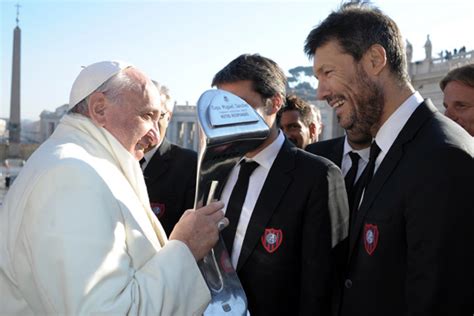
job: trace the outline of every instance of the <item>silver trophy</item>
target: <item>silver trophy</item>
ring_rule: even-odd
[[[257,147],[268,137],[270,130],[259,114],[249,105],[245,101],[229,92],[217,89],[205,91],[198,100],[197,109],[200,143],[198,154],[198,162],[195,207],[204,206],[214,199],[219,198],[228,174],[245,153]],[[229,254],[221,236],[212,250],[198,264],[210,290],[212,299],[203,315],[247,315],[247,301],[246,296],[236,272],[231,263]]]

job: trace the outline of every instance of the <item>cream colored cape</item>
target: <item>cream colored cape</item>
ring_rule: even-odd
[[[210,293],[191,253],[184,243],[177,241],[168,241],[162,227],[151,212],[142,173],[138,163],[111,134],[104,129],[96,126],[88,119],[77,114],[65,116],[53,134],[30,158],[8,193],[0,212],[0,315],[76,315],[80,314],[143,315],[201,315],[210,300]]]

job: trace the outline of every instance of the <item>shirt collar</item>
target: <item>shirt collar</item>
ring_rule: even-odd
[[[375,140],[380,149],[386,154],[394,142],[400,132],[412,114],[420,104],[424,101],[422,97],[418,91],[415,91],[412,95],[405,100],[380,128],[376,135]]]
[[[148,162],[149,162],[157,150],[158,150],[159,146],[160,145],[156,145],[154,148],[145,153],[143,158]]]
[[[283,133],[279,129],[279,133],[276,139],[270,144],[257,154],[251,159],[245,159],[248,160],[252,160],[257,162],[261,166],[268,170],[270,169],[273,163],[285,140]]]
[[[350,144],[348,143],[347,136],[345,136],[344,140],[343,157],[344,157],[350,153],[348,152],[354,152],[358,153],[361,158],[362,159],[366,162],[370,161],[369,160],[370,152],[370,146],[366,148],[360,150],[356,150],[352,148]]]

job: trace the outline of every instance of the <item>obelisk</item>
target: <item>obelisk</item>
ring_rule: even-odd
[[[20,105],[20,90],[21,62],[21,30],[18,25],[19,21],[19,4],[16,4],[17,10],[16,22],[17,24],[14,30],[13,45],[12,70],[11,97],[9,128],[9,157],[20,157],[20,144],[21,140],[20,136],[21,130]]]

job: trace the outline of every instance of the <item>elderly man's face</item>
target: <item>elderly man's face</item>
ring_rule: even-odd
[[[457,81],[451,81],[446,86],[444,90],[444,99],[443,103],[445,108],[446,108],[445,115],[453,120],[461,126],[472,136],[474,136],[474,88]]]
[[[160,141],[158,122],[161,113],[160,96],[158,91],[154,85],[140,72],[134,69],[125,70],[130,73],[132,79],[140,83],[141,88],[139,91],[133,90],[123,90],[119,104],[110,104],[106,108],[105,114],[106,118],[105,128],[138,160],[142,158],[144,153],[145,149]],[[108,98],[106,102],[112,103]]]

